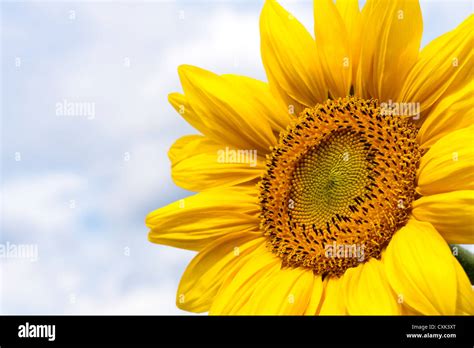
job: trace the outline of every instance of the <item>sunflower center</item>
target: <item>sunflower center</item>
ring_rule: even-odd
[[[304,154],[295,166],[291,181],[289,196],[293,207],[288,213],[296,220],[309,226],[314,225],[319,228],[324,227],[334,214],[350,214],[349,204],[365,191],[364,187],[370,183],[368,176],[370,172],[367,165],[371,153],[364,138],[357,132],[345,129],[338,131],[334,131],[318,145]]]
[[[382,116],[377,101],[354,98],[345,98],[327,102],[305,110],[290,128],[280,136],[280,141],[268,158],[267,169],[260,183],[260,196],[262,228],[268,238],[272,251],[283,259],[285,265],[312,268],[316,274],[340,276],[348,267],[353,267],[374,257],[378,258],[396,230],[406,223],[411,205],[415,195],[415,175],[421,155],[416,142],[416,128],[405,118],[394,116]]]

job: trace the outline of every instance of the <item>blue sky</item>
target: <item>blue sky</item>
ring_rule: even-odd
[[[182,314],[175,306],[175,293],[181,274],[195,253],[148,243],[144,218],[149,211],[186,196],[187,192],[176,187],[170,178],[167,150],[178,137],[196,132],[176,114],[167,101],[167,93],[181,90],[176,70],[179,64],[192,64],[220,73],[233,73],[266,79],[260,58],[258,20],[262,1],[70,2],[2,2],[1,7],[1,82],[1,154],[2,198],[1,243],[34,244],[38,246],[38,260],[34,262],[24,259],[0,259],[0,313],[112,313]],[[455,28],[472,10],[472,1],[423,1],[424,28],[423,45],[446,31]],[[94,117],[57,115],[56,106],[64,101],[94,104]],[[311,1],[280,1],[312,31]]]

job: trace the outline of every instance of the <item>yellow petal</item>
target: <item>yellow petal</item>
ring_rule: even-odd
[[[319,275],[314,275],[313,284],[311,292],[311,296],[308,304],[304,314],[307,315],[314,315],[319,314],[319,309],[321,305],[324,288],[322,277]]]
[[[343,288],[343,281],[344,275],[338,278],[332,277],[325,279],[324,283],[325,287],[322,302],[320,311],[319,315],[346,315],[347,313]]]
[[[456,273],[453,262],[454,257],[451,253],[450,248],[431,224],[411,219],[405,226],[395,233],[386,250],[384,261],[386,273],[391,286],[399,297],[410,306],[416,310],[426,315],[451,315],[455,314],[457,286]]]
[[[384,102],[396,99],[410,70],[417,60],[423,30],[421,11],[418,1],[406,0],[387,1],[383,0],[368,0],[362,11],[362,25],[361,48],[356,93],[363,97],[375,97]]]
[[[399,100],[406,102],[417,102],[421,103],[421,109],[422,113],[428,114],[429,109],[444,96],[448,96],[468,84],[472,78],[472,55],[473,39],[472,30],[474,17],[472,15],[455,29],[437,38],[427,45],[421,52],[418,61],[405,79],[405,83],[400,93]]]
[[[474,189],[474,126],[470,126],[450,133],[438,140],[421,159],[417,175],[418,179],[418,184],[417,191],[423,195],[428,195],[458,190],[470,190]]]
[[[229,233],[243,231],[254,231],[258,229],[259,223],[259,209],[255,189],[244,187],[229,187],[220,189],[205,191],[175,202],[148,214],[146,224],[150,229],[148,237],[151,242],[192,250],[199,250],[214,240]]]
[[[207,132],[207,127],[203,119],[198,116],[192,109],[187,99],[183,94],[177,93],[172,93],[168,95],[168,100],[175,110],[192,126],[196,129],[203,134]]]
[[[453,262],[456,270],[457,278],[457,285],[458,289],[457,300],[457,314],[464,315],[474,315],[474,290],[472,286],[470,281],[461,265],[459,264],[458,260],[454,258]]]
[[[319,0],[314,2],[314,25],[317,49],[323,72],[324,71],[326,83],[328,84],[330,93],[332,97],[343,97],[349,94],[352,81],[352,68],[353,70],[351,43],[345,24],[336,6],[332,0]]]
[[[358,0],[336,0],[336,6],[345,24],[346,30],[348,34],[351,48],[352,78],[352,84],[355,84],[356,79],[357,75],[357,70],[359,63],[361,32],[361,14],[359,8]]]
[[[260,21],[261,53],[263,62],[270,85],[282,98],[287,105],[296,104],[311,107],[317,103],[327,99],[327,91],[324,85],[323,74],[318,60],[315,41],[300,22],[280,6],[275,0],[266,1],[261,14]]]
[[[204,136],[196,135],[192,135],[183,137],[176,141],[169,151],[169,155],[172,165],[172,178],[177,185],[185,189],[192,191],[202,191],[214,188],[231,186],[254,180],[260,176],[264,168],[266,159],[258,154],[256,150],[244,150],[222,145]]]
[[[259,246],[263,244],[266,239],[262,237],[256,238],[254,234],[243,232],[236,232],[224,236],[216,240],[202,250],[191,262],[187,267],[182,277],[178,288],[177,297],[177,306],[181,309],[194,312],[205,312],[209,310],[213,299],[223,282],[225,275],[232,271],[238,262],[240,260],[248,255]]]
[[[474,190],[464,190],[425,196],[413,202],[413,207],[412,214],[417,220],[430,222],[436,229],[445,238],[448,243],[455,244],[470,244],[474,243]]]
[[[225,314],[248,314],[246,308],[249,299],[255,290],[260,287],[262,283],[271,278],[275,274],[280,271],[281,265],[281,259],[273,254],[263,245],[249,255],[246,259],[242,259],[240,263],[235,267],[235,271],[231,272],[226,276],[220,289],[215,297],[210,310],[210,314],[224,315]]]
[[[292,118],[288,112],[287,107],[282,101],[283,100],[274,97],[270,89],[268,84],[258,80],[247,77],[229,74],[225,74],[221,76],[230,82],[237,89],[247,96],[247,98],[254,103],[254,107],[261,110],[266,116],[277,138],[282,130],[285,130],[292,120]]]
[[[401,305],[401,315],[406,316],[420,316],[424,314],[415,310],[409,306],[405,303]]]
[[[258,99],[258,95],[249,98],[247,92],[243,92],[227,79],[200,68],[183,65],[178,70],[185,95],[194,112],[206,124],[206,129],[202,131],[204,135],[224,144],[235,146],[241,149],[258,150],[264,153],[268,152],[270,147],[276,143],[276,138],[270,124],[265,108],[261,108]]]
[[[257,287],[248,301],[247,308],[249,314],[258,315],[300,315],[304,314],[310,301],[312,293],[314,276],[312,270],[297,268],[284,268],[277,272],[259,287]]]
[[[386,276],[384,267],[381,261],[372,258],[371,260],[354,268],[350,268],[345,272],[344,277],[343,287],[346,300],[348,313],[352,315],[399,315],[401,312],[401,307],[397,300],[398,298],[391,288]]]
[[[441,138],[453,131],[467,127],[474,124],[474,110],[472,106],[472,102],[474,95],[474,82],[469,82],[468,84],[448,96],[441,98],[441,101],[436,105],[423,122],[417,136],[418,143],[424,148],[428,148]]]

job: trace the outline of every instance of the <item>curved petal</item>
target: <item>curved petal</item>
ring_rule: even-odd
[[[301,110],[303,106],[313,107],[316,103],[327,99],[327,91],[324,85],[323,74],[318,59],[315,41],[300,22],[280,6],[276,1],[268,0],[264,6],[260,18],[261,55],[270,85],[282,98],[286,105],[295,105],[296,109]]]
[[[259,246],[265,243],[266,239],[247,232],[236,232],[224,236],[211,243],[195,256],[184,272],[179,285],[177,295],[177,306],[181,309],[193,312],[204,312],[209,311],[211,305],[214,297],[217,293],[226,275],[234,269],[239,260],[247,256]]]
[[[374,97],[384,102],[396,99],[410,70],[414,65],[418,56],[423,28],[421,12],[418,1],[406,0],[387,1],[383,0],[368,0],[361,12],[362,29],[360,59],[357,81],[356,94],[365,98]]]
[[[202,192],[173,203],[152,212],[146,217],[146,224],[150,229],[148,237],[151,242],[192,250],[199,250],[214,240],[229,233],[243,231],[255,231],[259,225],[259,209],[254,188],[238,187],[230,187]]]
[[[439,37],[428,44],[421,52],[418,60],[413,68],[405,79],[405,83],[398,99],[404,102],[419,102],[421,105],[421,112],[427,115],[430,108],[436,103],[442,99],[443,95],[447,96],[459,89],[467,85],[472,78],[472,68],[473,64],[472,59],[473,36],[472,31],[474,16],[472,15],[455,29]]]
[[[474,190],[464,190],[425,196],[413,202],[413,207],[412,214],[417,220],[430,222],[436,229],[446,240],[449,244],[470,244],[474,243]]]
[[[351,41],[344,22],[336,6],[332,0],[320,0],[314,2],[314,24],[317,50],[322,69],[325,75],[325,80],[328,85],[331,97],[343,97],[348,95],[350,91],[352,80],[352,71],[353,67],[352,60],[352,56]]]
[[[411,307],[424,314],[431,315],[454,315],[456,306],[457,282],[452,253],[449,247],[431,224],[411,219],[405,226],[395,233],[386,250],[384,261],[385,268],[388,280],[398,296]]]
[[[322,315],[346,315],[347,311],[344,294],[343,287],[343,280],[345,275],[338,278],[332,277],[325,279],[324,284],[325,287],[320,311],[319,314]]]
[[[243,92],[227,79],[197,67],[181,65],[178,70],[185,95],[194,113],[199,117],[206,127],[202,133],[223,144],[231,145],[241,149],[256,149],[264,153],[268,152],[270,147],[276,143],[276,138],[270,124],[266,109],[261,107],[261,96],[256,95],[249,97],[247,92]]]
[[[304,314],[307,315],[312,315],[319,314],[319,309],[322,301],[322,297],[324,289],[322,278],[320,275],[314,275],[313,284],[311,292],[311,296],[308,304]]]
[[[249,314],[258,315],[301,315],[305,313],[312,294],[314,276],[312,270],[297,268],[284,268],[275,273],[275,274],[254,291],[252,295],[248,301],[247,308]]]
[[[384,267],[381,261],[373,258],[369,261],[354,268],[349,269],[345,272],[343,286],[347,307],[348,313],[352,315],[397,315],[401,314],[401,306],[397,302],[397,296],[393,291],[387,279]]]
[[[457,259],[454,258],[453,262],[456,270],[458,291],[457,298],[457,314],[464,315],[474,315],[474,290],[469,279],[466,274],[466,273],[460,264]]]
[[[168,101],[173,107],[190,125],[203,134],[207,132],[207,127],[203,119],[198,116],[192,109],[187,99],[183,94],[177,93],[170,93],[168,96]]]
[[[443,98],[434,108],[423,122],[418,132],[417,139],[422,148],[428,148],[442,137],[456,130],[464,128],[474,124],[474,110],[472,106],[472,101],[474,97],[474,82],[469,82],[468,84],[450,95]]]
[[[417,175],[418,179],[417,186],[417,191],[423,195],[429,195],[458,190],[470,190],[474,189],[474,126],[455,131],[448,134],[436,142],[421,159]]]
[[[361,13],[360,13],[358,0],[336,0],[336,6],[339,12],[341,17],[345,24],[346,30],[348,34],[350,43],[352,60],[351,58],[352,68],[352,79],[351,83],[355,84],[357,76],[357,69],[359,64],[361,32]]]
[[[246,308],[249,299],[255,290],[258,288],[274,275],[280,271],[281,267],[281,259],[270,252],[265,245],[260,247],[245,259],[242,259],[241,263],[235,267],[235,271],[228,274],[214,299],[210,310],[210,314],[249,314]]]
[[[267,83],[248,77],[229,74],[225,74],[221,76],[230,82],[237,89],[247,96],[248,99],[253,101],[255,108],[262,110],[271,126],[274,131],[274,133],[277,137],[282,130],[286,130],[287,126],[291,123],[292,118],[288,112],[286,105],[279,99],[274,97]]]
[[[183,137],[176,141],[171,148],[169,152],[169,157],[172,164],[172,176],[173,180],[178,186],[191,191],[203,191],[209,189],[236,185],[250,181],[259,177],[264,169],[266,160],[264,156],[259,156],[256,150],[244,150],[222,145],[204,136],[196,135],[192,135]]]
[[[423,314],[417,311],[409,306],[405,303],[403,305],[402,303],[401,311],[402,309],[401,315],[406,316],[419,316],[423,315]],[[400,298],[402,298],[401,296]]]

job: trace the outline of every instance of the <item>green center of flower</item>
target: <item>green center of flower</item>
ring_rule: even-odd
[[[370,184],[370,159],[373,158],[373,153],[370,149],[370,145],[361,134],[354,131],[343,130],[333,132],[317,146],[303,155],[296,165],[291,180],[290,199],[293,203],[288,212],[292,218],[308,225],[314,224],[317,228],[322,228],[335,215],[350,215],[351,211],[349,207],[351,202],[361,196],[368,190],[364,187]]]
[[[348,267],[353,267],[373,257],[378,258],[396,230],[406,223],[415,194],[415,178],[420,156],[416,138],[416,128],[406,119],[396,116],[382,116],[376,101],[353,98],[345,98],[317,105],[303,112],[291,128],[280,136],[280,141],[268,158],[267,169],[260,183],[261,226],[267,236],[271,250],[283,259],[285,266],[312,268],[316,274],[340,276]]]

